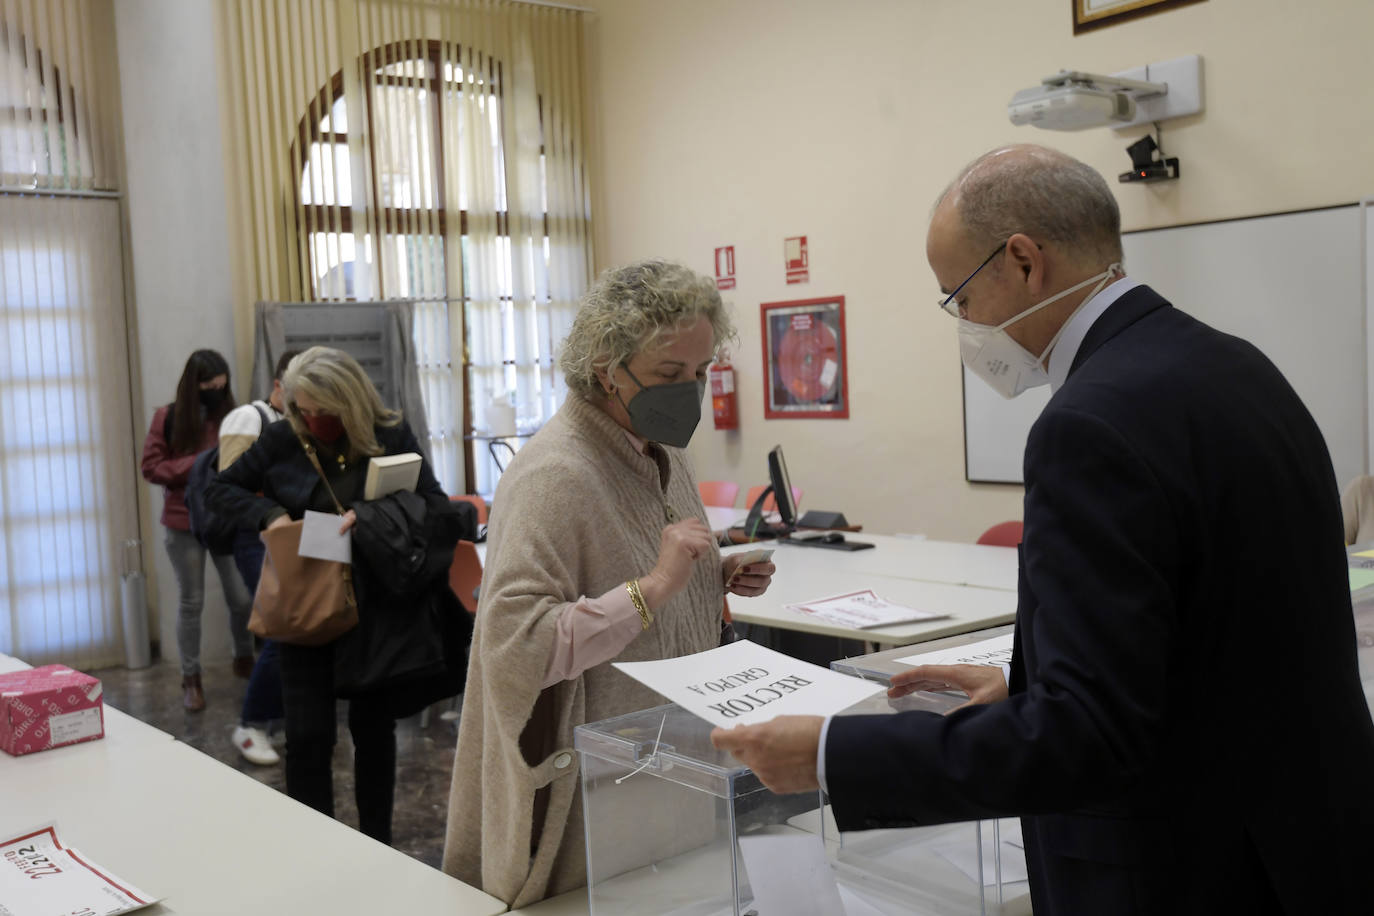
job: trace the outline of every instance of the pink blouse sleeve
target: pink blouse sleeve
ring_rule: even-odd
[[[620,585],[597,598],[583,597],[562,613],[558,620],[554,646],[548,662],[541,690],[563,681],[575,678],[588,669],[616,657],[641,630],[641,621],[626,589]]]

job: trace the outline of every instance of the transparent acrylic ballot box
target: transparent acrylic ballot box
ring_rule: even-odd
[[[1028,914],[1031,910],[1019,819],[1012,818],[909,828],[838,832],[828,806],[822,810],[824,835],[831,846],[831,858],[841,879],[853,872],[891,896],[905,901],[917,912],[948,913]],[[887,684],[893,675],[912,666],[897,659],[974,643],[1012,632],[1009,625],[831,662],[831,670]],[[881,693],[846,710],[844,714],[881,714],[909,710],[923,710],[943,714],[967,700],[960,692],[917,692],[893,701]]]
[[[899,842],[849,833],[839,835],[817,792],[778,796],[764,787],[749,769],[709,744],[710,724],[673,704],[577,727],[574,746],[580,752],[586,833],[590,916],[798,916],[763,912],[754,897],[737,840],[742,836],[820,833],[846,902],[858,897],[856,912],[893,916],[997,912],[995,886],[985,911],[976,881],[963,875],[957,863],[978,863],[979,825],[967,823],[920,830],[879,831],[875,834],[904,834]],[[909,862],[920,873],[895,880],[889,873]],[[985,873],[993,875],[993,861],[989,852]],[[871,699],[853,709],[870,712]]]
[[[766,789],[749,769],[709,744],[710,724],[673,703],[575,728],[575,747],[580,753],[587,846],[588,886],[591,916],[637,916],[648,913],[681,916],[742,916],[751,912],[752,896],[736,839],[740,835],[793,830],[787,819],[819,807],[818,793],[779,796]]]

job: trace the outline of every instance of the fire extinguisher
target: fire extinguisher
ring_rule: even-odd
[[[722,355],[716,363],[712,364],[708,371],[711,391],[714,425],[717,430],[737,429],[739,424],[737,398],[735,387],[735,373],[728,361],[728,355]]]

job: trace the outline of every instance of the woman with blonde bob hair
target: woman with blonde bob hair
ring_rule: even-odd
[[[282,379],[288,418],[297,434],[323,432],[327,442],[337,439],[336,430],[344,435],[353,459],[384,454],[374,432],[375,427],[395,427],[402,422],[402,413],[384,406],[374,386],[359,363],[345,351],[318,346],[306,350],[290,362]]]
[[[453,776],[443,870],[518,907],[586,884],[583,817],[573,727],[660,704],[663,698],[612,667],[612,662],[664,659],[702,651],[720,644],[724,593],[753,597],[767,590],[774,564],[740,565],[741,556],[722,558],[706,518],[685,449],[699,420],[707,369],[733,327],[712,281],[676,264],[652,259],[607,272],[587,291],[559,359],[571,392],[558,412],[515,456],[496,489]]]
[[[446,582],[457,532],[446,523],[454,511],[400,412],[386,408],[357,360],[341,350],[314,346],[292,359],[282,378],[287,422],[273,423],[207,490],[207,501],[216,512],[237,519],[240,527],[261,531],[299,521],[307,510],[336,513],[335,498],[345,509],[339,533],[351,532],[353,581],[358,599],[359,626],[322,647],[280,643],[287,744],[284,770],[288,795],[326,814],[334,815],[331,762],[335,741],[335,696],[348,696],[360,830],[389,844],[395,777],[395,719],[457,690],[461,683],[439,683],[446,672],[445,635],[435,630],[457,604]],[[364,485],[369,458],[410,452],[422,456],[416,489],[364,501]],[[406,563],[396,563],[388,537],[398,536]],[[405,692],[393,686],[403,677]]]

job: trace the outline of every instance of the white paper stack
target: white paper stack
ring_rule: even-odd
[[[890,602],[878,596],[870,588],[847,594],[785,606],[789,609],[841,625],[862,629],[941,618],[949,615],[928,612]]]

